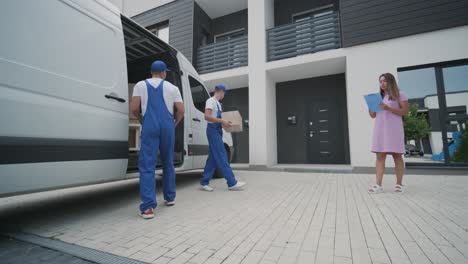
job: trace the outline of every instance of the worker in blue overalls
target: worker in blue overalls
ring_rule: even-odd
[[[226,91],[225,85],[219,85],[215,86],[215,91],[214,96],[210,98],[206,101],[205,112],[205,119],[208,123],[207,128],[207,136],[209,143],[209,152],[203,175],[200,182],[201,186],[200,189],[204,191],[212,192],[213,190],[209,183],[217,167],[221,171],[227,182],[228,190],[243,190],[243,188],[246,184],[245,182],[237,181],[229,164],[223,141],[223,132],[222,127],[230,127],[231,123],[222,119],[222,108],[220,101],[224,98]]]
[[[175,137],[175,127],[183,118],[185,110],[181,95],[179,88],[169,82],[165,81],[168,70],[166,64],[162,61],[154,61],[151,66],[151,70],[152,78],[141,81],[136,84],[134,88],[131,106],[132,113],[139,118],[142,124],[141,137],[141,144],[139,156],[140,188],[141,203],[140,208],[140,215],[145,219],[149,219],[154,217],[154,210],[157,206],[155,188],[155,171],[158,159],[158,151],[161,155],[161,159],[163,164],[163,192],[166,205],[172,207],[175,203],[175,172],[173,160]],[[174,119],[174,106],[176,109],[176,115]]]

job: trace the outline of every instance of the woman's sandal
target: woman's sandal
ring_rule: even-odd
[[[368,191],[368,193],[373,194],[382,193],[384,191],[382,187],[377,185],[373,185],[375,186],[369,188]]]
[[[405,189],[403,185],[396,184],[398,185],[395,186],[394,192],[397,193],[404,193],[405,190],[403,189]]]

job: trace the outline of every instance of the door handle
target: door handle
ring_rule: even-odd
[[[201,120],[197,118],[192,118],[193,121],[197,122],[201,122]]]
[[[122,103],[125,103],[126,101],[126,100],[117,96],[111,94],[107,94],[106,93],[105,98],[110,99],[112,99]]]

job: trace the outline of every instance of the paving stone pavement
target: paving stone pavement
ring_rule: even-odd
[[[174,207],[166,207],[161,204],[156,211],[156,219],[144,220],[138,216],[138,186],[135,180],[125,192],[111,194],[104,201],[92,196],[88,199],[82,198],[79,206],[67,206],[52,212],[48,210],[28,218],[21,218],[17,221],[26,232],[151,263],[211,263],[247,263],[368,264],[404,263],[468,264],[468,176],[442,176],[406,175],[407,192],[403,194],[393,193],[394,176],[386,175],[384,182],[385,193],[375,195],[367,194],[367,187],[373,183],[374,175],[355,174],[299,173],[236,171],[237,178],[248,182],[247,190],[242,192],[228,192],[223,179],[213,180],[214,192],[210,193],[198,191],[198,175],[178,175],[190,179],[178,186],[177,203]],[[163,200],[158,193],[158,202]]]

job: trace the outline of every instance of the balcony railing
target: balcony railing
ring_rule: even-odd
[[[198,50],[197,67],[198,73],[207,73],[211,72],[224,70],[244,66],[248,64],[248,49],[247,36],[243,36],[235,38],[229,40],[215,43],[200,47]]]
[[[339,26],[339,13],[334,13],[291,24],[284,25],[273,28],[267,31],[268,41],[268,61],[283,59],[324,50],[340,48],[341,44]]]

